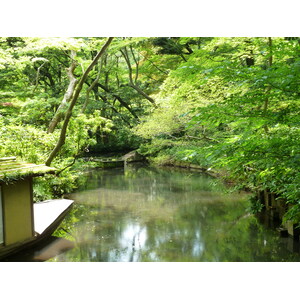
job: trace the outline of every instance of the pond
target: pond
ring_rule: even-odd
[[[289,238],[282,238],[270,224],[266,224],[266,218],[262,220],[249,213],[249,194],[242,192],[231,192],[218,180],[202,173],[182,169],[149,167],[138,164],[127,165],[127,167],[107,170],[98,169],[87,173],[79,190],[67,196],[75,201],[74,207],[55,233],[60,244],[68,243],[64,252],[55,252],[41,260],[60,262],[182,262],[211,262],[300,261],[300,257],[298,243]],[[36,252],[22,256],[19,260],[38,260]],[[74,246],[67,246],[71,241]]]

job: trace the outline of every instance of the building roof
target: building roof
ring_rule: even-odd
[[[0,182],[19,179],[19,178],[32,176],[41,176],[47,173],[54,173],[56,169],[54,168],[45,166],[44,164],[38,165],[31,163],[22,162],[17,160],[16,157],[7,157],[3,158],[0,158]]]

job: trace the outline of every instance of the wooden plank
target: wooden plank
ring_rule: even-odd
[[[35,231],[39,234],[43,234],[43,232],[55,222],[65,211],[69,209],[69,207],[73,204],[73,200],[65,199],[56,199],[54,200],[50,200],[44,201],[37,203],[34,204],[34,227]]]

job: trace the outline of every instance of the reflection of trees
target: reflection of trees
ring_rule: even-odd
[[[149,167],[145,168],[145,167],[136,168],[134,164],[128,164],[125,169],[113,169],[99,170],[89,173],[88,176],[89,180],[84,184],[82,186],[81,190],[94,189],[105,186],[106,188],[119,189],[131,191],[137,191],[150,192],[151,187],[157,183],[156,189],[163,191],[170,189],[178,192],[182,191],[201,190],[206,191],[219,190],[223,187],[221,184],[217,184],[217,181],[205,176],[198,172],[192,172],[184,169],[180,170],[175,170],[171,168],[164,168],[158,169]]]
[[[298,258],[293,254],[287,252],[284,245],[280,243],[279,238],[273,231],[266,230],[253,216],[246,214],[247,202],[242,199],[242,195],[236,194],[225,195],[219,192],[221,188],[211,183],[212,179],[196,174],[192,174],[167,170],[157,170],[148,168],[129,171],[129,174],[121,175],[115,170],[107,170],[94,173],[89,186],[94,190],[87,190],[73,195],[77,203],[75,207],[63,224],[74,238],[77,246],[73,249],[63,254],[62,260],[79,261],[269,261],[292,260]]]

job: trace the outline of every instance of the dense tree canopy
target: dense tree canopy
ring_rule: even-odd
[[[98,57],[108,38],[30,38],[6,37],[0,39],[0,156],[15,156],[37,163],[45,163],[64,129],[67,137],[50,163],[62,171],[60,175],[46,180],[51,182],[51,188],[45,188],[39,193],[60,193],[74,189],[74,178],[78,177],[78,167],[83,165],[81,158],[91,153],[125,152],[135,148],[156,164],[174,164],[181,162],[197,164],[206,169],[213,169],[230,178],[240,187],[246,187],[252,190],[269,190],[294,205],[287,215],[300,222],[300,206],[299,202],[300,180],[299,176],[300,157],[299,120],[300,38],[251,37],[251,38],[166,37],[154,38],[114,38]]]

